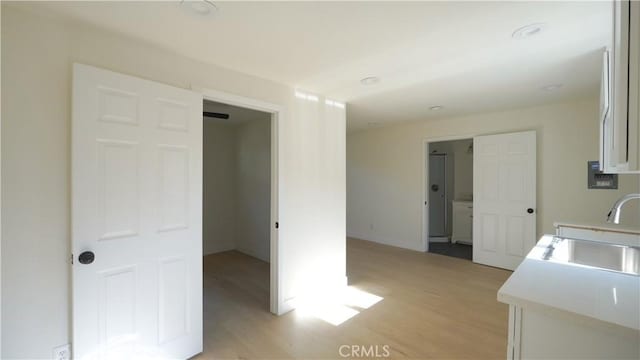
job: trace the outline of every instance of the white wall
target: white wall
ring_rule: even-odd
[[[587,160],[598,160],[598,101],[596,97],[572,102],[461,117],[410,123],[372,129],[349,134],[347,142],[347,232],[349,236],[416,250],[422,250],[422,209],[423,205],[422,182],[422,155],[424,139],[459,135],[503,133],[525,130],[537,130],[537,234],[552,233],[554,221],[566,221],[595,224],[602,224],[609,208],[616,199],[624,194],[640,191],[640,177],[636,175],[620,175],[620,190],[587,190]],[[628,204],[623,214],[622,223],[629,227],[640,227],[637,202]]]
[[[71,291],[70,242],[70,147],[71,71],[73,62],[79,62],[180,87],[193,86],[218,90],[279,105],[285,110],[278,127],[280,161],[278,165],[279,188],[279,253],[282,297],[286,300],[294,298],[304,291],[303,285],[315,276],[328,283],[344,283],[346,271],[344,203],[345,195],[344,159],[345,155],[345,116],[336,116],[328,126],[321,106],[310,112],[300,112],[291,87],[188,59],[146,43],[78,24],[67,24],[53,18],[31,14],[3,2],[2,7],[2,185],[2,358],[50,358],[52,347],[70,342]]]
[[[205,255],[236,249],[237,175],[237,126],[231,124],[205,119],[203,129],[204,134],[203,149],[203,254]]]
[[[237,135],[236,154],[237,167],[236,220],[236,249],[247,254],[268,262],[270,261],[270,225],[271,153],[271,126],[270,115],[265,114],[265,118],[249,121],[239,126]]]
[[[287,210],[298,214],[298,222],[281,221],[281,233],[291,231],[313,241],[313,250],[316,256],[304,257],[289,257],[295,263],[293,267],[299,272],[293,274],[293,287],[303,292],[318,292],[332,285],[326,281],[347,284],[343,261],[333,263],[325,260],[330,258],[339,259],[346,258],[346,189],[343,185],[346,177],[345,162],[346,139],[345,134],[345,110],[324,105],[322,98],[314,101],[297,98],[293,110],[294,116],[315,119],[306,127],[299,123],[295,126],[288,127],[284,132],[299,146],[310,150],[302,156],[293,152],[280,152],[280,159],[297,171],[290,180],[280,183],[280,191],[300,193],[291,197],[292,205]],[[296,252],[305,253],[311,251],[305,241],[295,241]],[[303,194],[295,189],[309,186],[317,190]],[[325,226],[327,216],[330,224],[344,224],[339,226]],[[318,141],[318,134],[322,140]]]
[[[474,141],[472,139],[452,141],[452,149],[454,156],[454,191],[453,200],[467,200],[473,194],[473,153],[468,152],[469,145]]]
[[[271,169],[271,114],[264,113],[262,119],[254,118],[248,121],[234,116],[232,120],[220,121],[208,119],[204,121],[204,160],[203,243],[204,255],[225,251],[236,250],[268,262],[270,261]],[[208,109],[212,111],[224,112],[222,110]]]

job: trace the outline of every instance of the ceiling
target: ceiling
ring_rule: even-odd
[[[177,1],[163,2],[52,2],[20,4],[32,10],[83,22],[150,42],[189,57],[328,96],[348,103],[348,128],[354,130],[403,121],[422,120],[555,102],[597,93],[600,65],[600,50],[610,39],[610,3],[604,2],[214,2],[219,10],[212,16],[199,16]],[[515,29],[532,23],[545,23],[546,27],[540,34],[526,39],[515,39],[511,36]],[[368,76],[378,76],[381,82],[368,86],[362,85],[359,80]],[[550,92],[541,90],[544,85],[562,83],[558,90]],[[439,111],[428,110],[433,105],[445,106]]]

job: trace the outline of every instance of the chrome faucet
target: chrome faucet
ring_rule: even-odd
[[[632,199],[640,199],[640,193],[631,193],[624,196],[617,200],[612,207],[607,216],[607,222],[611,222],[615,224],[619,224],[620,219],[621,207],[628,201]]]

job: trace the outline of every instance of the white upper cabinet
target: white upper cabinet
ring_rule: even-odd
[[[603,58],[603,66],[600,115],[601,122],[600,155],[601,170],[608,173],[640,173],[640,148],[639,144],[640,132],[639,120],[640,108],[640,1],[613,1],[613,37],[611,47],[605,51]]]

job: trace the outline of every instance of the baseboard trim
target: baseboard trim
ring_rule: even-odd
[[[458,243],[468,245],[473,245],[472,239],[462,238],[456,238],[452,237],[451,241],[453,242],[451,243]]]
[[[210,250],[207,252],[203,251],[203,256],[206,256],[220,253],[232,251],[237,249],[234,247],[230,247],[232,248],[224,248],[212,250]]]
[[[417,247],[413,247],[403,246],[392,241],[389,241],[385,239],[374,238],[357,233],[353,232],[347,232],[347,237],[365,241],[367,241],[383,245],[395,247],[403,249],[421,252],[425,251],[422,244],[422,239]]]
[[[241,248],[235,248],[234,250],[244,254],[251,257],[258,259],[265,262],[270,263],[270,258],[264,258],[255,252],[247,249]]]
[[[295,309],[295,297],[288,299],[283,301],[283,302],[279,308],[278,315],[277,313],[278,316],[283,315]]]

